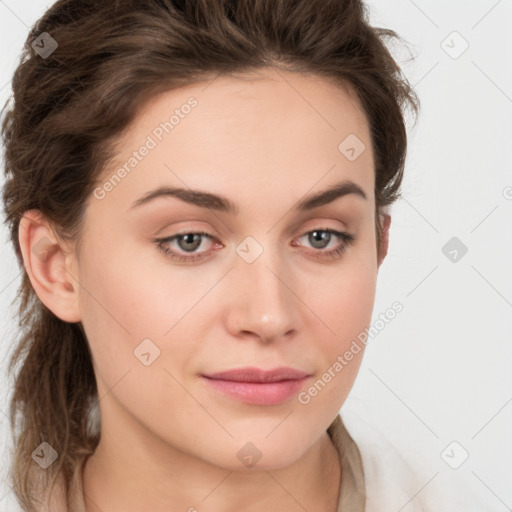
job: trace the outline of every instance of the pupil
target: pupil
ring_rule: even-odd
[[[313,240],[313,245],[317,243],[318,242],[320,242],[320,246],[322,246],[322,242],[329,241],[330,235],[330,233],[326,231],[313,231],[311,235],[312,235],[314,242]]]
[[[184,249],[193,249],[197,248],[200,244],[200,235],[194,234],[185,234],[187,235],[183,235],[182,240],[186,241],[185,242],[185,246]],[[196,237],[195,244],[194,241],[194,237]]]

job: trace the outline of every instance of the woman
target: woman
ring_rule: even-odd
[[[17,370],[10,414],[16,442],[11,481],[22,510],[121,511],[338,511],[388,510],[388,497],[372,493],[370,473],[338,413],[354,383],[364,352],[360,335],[370,323],[378,270],[387,252],[390,217],[387,208],[398,198],[406,154],[405,107],[417,112],[419,101],[383,43],[383,37],[398,37],[394,32],[369,26],[363,3],[352,0],[291,1],[149,0],[114,2],[63,0],[55,3],[35,25],[13,80],[14,97],[3,120],[6,175],[4,207],[12,241],[24,270],[19,313],[23,333],[10,365]]]

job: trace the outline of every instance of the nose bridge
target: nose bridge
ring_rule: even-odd
[[[237,334],[249,332],[267,341],[284,335],[293,329],[298,329],[298,321],[297,300],[292,291],[293,287],[290,282],[293,278],[288,270],[285,260],[286,256],[280,248],[271,246],[273,240],[272,236],[266,236],[263,244],[248,236],[237,248],[237,256],[234,271],[232,277],[232,300],[230,305],[229,322],[229,328]]]

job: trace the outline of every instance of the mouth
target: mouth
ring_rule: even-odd
[[[312,374],[287,367],[281,367],[271,370],[264,370],[252,367],[234,369],[210,374],[202,374],[201,377],[210,388],[239,401],[250,404],[259,405],[275,405],[283,403],[299,392],[300,389]]]

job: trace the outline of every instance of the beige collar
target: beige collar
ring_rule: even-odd
[[[361,456],[357,445],[350,435],[338,414],[329,427],[327,431],[338,451],[340,457],[341,471],[341,482],[337,512],[364,512],[366,499],[365,484],[365,480]]]

